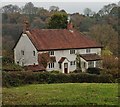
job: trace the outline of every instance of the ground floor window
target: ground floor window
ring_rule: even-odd
[[[70,63],[71,67],[73,65],[75,65],[75,61],[71,61]]]
[[[88,64],[88,69],[90,67],[94,67],[94,61],[89,61]]]
[[[49,63],[49,68],[54,68],[54,63]]]

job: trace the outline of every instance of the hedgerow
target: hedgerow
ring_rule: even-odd
[[[55,83],[84,83],[82,82],[91,83],[110,83],[115,82],[115,81],[112,75],[108,74],[100,75],[85,73],[76,73],[64,74],[60,73],[58,74],[46,72],[39,72],[23,71],[11,72],[7,72],[3,71],[2,76],[2,84],[4,87],[17,86],[28,84],[43,84],[48,83],[46,84]]]

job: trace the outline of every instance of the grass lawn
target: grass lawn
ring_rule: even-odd
[[[66,83],[64,84],[39,84],[29,85],[18,87],[7,88],[3,88],[3,105],[118,105],[118,84],[108,84],[84,83]]]

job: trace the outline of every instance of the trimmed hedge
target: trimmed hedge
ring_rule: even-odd
[[[57,74],[46,72],[34,72],[28,71],[24,72],[26,71],[12,72],[4,72],[3,70],[2,77],[2,82],[4,87],[17,86],[28,84],[40,84],[49,83],[47,84],[54,83],[84,83],[82,82],[91,83],[110,83],[115,82],[112,76],[113,75],[100,75],[85,73],[77,73],[65,74],[59,73],[61,74]]]
[[[100,68],[88,68],[87,71],[87,73],[94,74],[95,74],[99,75],[101,70]]]

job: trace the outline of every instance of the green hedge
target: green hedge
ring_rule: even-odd
[[[7,72],[4,71],[2,74],[2,80],[3,86],[7,87],[14,86],[18,86],[26,84],[40,84],[49,83],[47,84],[52,83],[84,83],[82,82],[91,83],[110,83],[115,82],[115,81],[112,76],[113,75],[99,75],[93,74],[83,73],[79,73],[63,74],[61,73],[57,74],[45,72],[34,72],[28,71]]]

